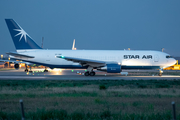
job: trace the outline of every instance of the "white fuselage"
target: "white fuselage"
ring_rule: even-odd
[[[170,56],[169,55],[163,52],[155,51],[147,51],[139,50],[135,51],[131,50],[57,50],[35,49],[37,50],[33,49],[31,50],[18,50],[17,52],[20,54],[28,55],[30,56],[34,56],[34,58],[26,58],[14,57],[12,58],[20,59],[24,61],[46,66],[52,68],[75,68],[73,69],[80,68],[86,68],[77,63],[60,58],[56,58],[57,55],[61,55],[70,57],[79,58],[85,59],[102,61],[109,62],[116,62],[122,65],[122,69],[156,69],[165,68],[174,65],[177,61],[173,58],[166,58],[166,56]]]

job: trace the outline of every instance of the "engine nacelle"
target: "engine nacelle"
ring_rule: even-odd
[[[105,71],[108,73],[120,73],[121,71],[121,65],[117,64],[107,64],[106,66],[98,69],[96,70]]]
[[[15,69],[18,70],[20,65],[17,63],[15,63],[14,66]]]
[[[107,64],[107,73],[120,73],[121,71],[121,65],[117,64]]]

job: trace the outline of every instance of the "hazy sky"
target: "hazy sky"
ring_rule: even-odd
[[[122,50],[130,48],[134,50],[156,50],[161,51],[161,48],[165,48],[164,52],[168,53],[175,56],[180,56],[180,0],[31,0],[27,1],[23,0],[0,0],[0,54],[10,51],[16,51],[4,19],[7,18],[12,18],[34,39],[37,44],[41,46],[42,37],[44,37],[44,48],[53,49],[71,49],[73,41],[73,39],[76,39],[76,48],[81,49],[114,50]]]

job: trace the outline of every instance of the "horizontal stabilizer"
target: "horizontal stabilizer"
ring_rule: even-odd
[[[21,54],[14,52],[8,52],[10,53],[5,53],[7,54],[15,57],[26,58],[34,58],[34,56],[30,56]]]
[[[0,62],[4,62],[17,63],[25,63],[26,65],[27,62],[20,61],[10,60],[0,60]]]

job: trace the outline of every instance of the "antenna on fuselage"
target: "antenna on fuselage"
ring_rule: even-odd
[[[162,53],[164,49],[165,48],[162,48]]]

